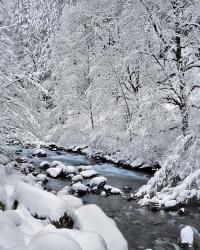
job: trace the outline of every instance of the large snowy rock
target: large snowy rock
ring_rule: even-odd
[[[72,182],[75,183],[80,181],[80,183],[83,179],[82,175],[74,175],[76,176],[72,177]]]
[[[79,182],[72,185],[72,192],[76,192],[80,194],[84,194],[88,192],[89,190],[89,188],[85,185]]]
[[[69,236],[67,234],[55,233],[51,232],[49,233],[45,233],[40,235],[40,234],[35,236],[30,244],[28,248],[28,250],[82,250],[79,244]]]
[[[43,149],[36,149],[32,154],[33,156],[42,157],[46,157],[47,155],[46,151]]]
[[[72,195],[64,195],[61,193],[60,192],[60,196],[59,193],[57,195],[63,200],[67,202],[71,206],[75,209],[77,209],[81,207],[82,205],[83,207],[83,203],[81,199]]]
[[[83,178],[91,178],[97,175],[98,173],[94,170],[83,170],[85,171],[81,171],[80,174],[80,176],[81,174]]]
[[[16,186],[15,195],[15,200],[22,204],[29,210],[32,215],[36,215],[41,218],[48,218],[52,221],[58,221],[66,214],[72,218],[74,218],[74,211],[72,207],[65,201],[61,199],[57,196],[51,193],[35,187],[23,182],[19,182]]]
[[[104,186],[107,182],[107,181],[106,177],[100,176],[96,177],[94,177],[94,178],[90,180],[90,187],[93,188],[95,187],[99,188],[103,188]]]
[[[75,239],[79,244],[81,246],[82,250],[107,250],[107,246],[105,241],[101,235],[97,233],[91,232],[82,232],[78,234],[78,235]]]
[[[75,223],[75,227],[81,230],[85,231],[89,231],[99,233],[104,239],[106,243],[109,250],[128,250],[128,246],[126,241],[121,233],[118,229],[114,221],[108,217],[106,215],[98,206],[94,205],[86,205],[76,210],[76,214],[77,216]]]
[[[181,231],[181,244],[185,244],[189,246],[190,247],[193,245],[194,235],[192,228],[189,226],[184,227]]]
[[[58,167],[51,167],[53,168],[48,168],[47,171],[47,173],[50,177],[57,178],[61,175],[62,171],[62,169]]]
[[[23,234],[20,229],[13,224],[13,225],[9,223],[0,223],[0,246],[1,246],[7,249],[8,248],[14,247],[20,245],[24,245],[25,243],[25,239]]]

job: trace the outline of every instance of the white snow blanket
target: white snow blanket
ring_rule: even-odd
[[[16,186],[15,195],[15,200],[22,204],[30,211],[32,215],[38,215],[39,217],[43,217],[48,218],[53,221],[58,221],[65,213],[71,217],[73,218],[74,216],[74,211],[72,207],[65,201],[57,196],[51,193],[35,187],[23,182],[19,182]]]
[[[76,220],[75,227],[81,230],[85,231],[89,231],[99,233],[104,239],[107,245],[108,249],[109,250],[128,250],[128,246],[126,241],[121,233],[118,229],[114,221],[105,215],[105,214],[98,206],[94,205],[86,205],[76,210]]]

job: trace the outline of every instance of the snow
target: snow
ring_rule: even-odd
[[[116,188],[112,188],[110,191],[111,194],[116,194],[117,195],[118,194],[123,195],[123,193],[120,189]]]
[[[105,215],[105,214],[98,206],[94,205],[86,205],[76,210],[76,216],[75,227],[79,229],[79,230],[90,231],[95,232],[101,235],[104,239],[106,243],[109,250],[128,250],[127,242],[126,241],[121,233],[118,229],[114,221]]]
[[[59,161],[54,161],[51,163],[51,167],[55,167],[60,165],[61,164],[63,163]]]
[[[87,192],[89,189],[87,186],[81,183],[76,183],[72,185],[72,189],[73,191],[82,192]]]
[[[82,250],[107,250],[107,245],[105,241],[101,235],[97,233],[91,232],[82,232],[77,235],[75,239],[79,244],[81,246]]]
[[[72,182],[82,181],[83,179],[82,175],[76,175],[72,178]]]
[[[77,209],[81,207],[82,205],[83,207],[83,203],[81,199],[72,195],[67,194],[69,195],[58,194],[60,193],[57,194],[59,197],[60,198],[65,201],[72,207],[75,209]]]
[[[47,172],[51,177],[55,178],[59,176],[61,174],[62,170],[61,168],[57,167],[51,167],[53,168],[49,168],[48,167]]]
[[[70,174],[76,172],[76,170],[74,166],[65,166],[64,171],[65,173]]]
[[[82,250],[79,244],[69,236],[66,234],[49,232],[47,233],[40,234],[35,236],[29,246],[29,248],[28,250],[62,250]]]
[[[38,174],[36,177],[36,181],[44,181],[48,180],[47,176],[44,174]]]
[[[0,245],[5,248],[10,248],[19,245],[24,245],[25,243],[24,235],[23,234],[20,229],[13,224],[13,225],[5,223],[0,223]]]
[[[181,243],[183,244],[187,244],[191,247],[193,243],[194,234],[192,228],[189,226],[184,227],[181,231]]]
[[[40,189],[23,182],[19,182],[16,187],[15,194],[15,200],[16,200],[21,204],[22,204],[30,211],[32,215],[36,215],[42,218],[43,217],[48,218],[53,221],[58,221],[66,212],[68,216],[74,217],[74,213],[73,209],[68,203],[61,199],[57,196],[49,192]]]
[[[107,179],[106,178],[102,176],[97,176],[99,177],[95,177],[90,180],[90,187],[96,187],[94,186],[100,187],[102,187],[107,183]]]
[[[48,161],[43,161],[40,163],[40,167],[44,168],[42,167],[48,167],[50,165]]]
[[[83,178],[90,178],[96,176],[98,173],[94,170],[83,170],[85,171],[81,171],[80,174],[81,176],[82,174]]]
[[[36,149],[33,153],[34,156],[41,156],[39,155],[43,156],[46,156],[47,154],[45,150],[43,149]]]

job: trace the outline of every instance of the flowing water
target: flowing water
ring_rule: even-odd
[[[177,212],[167,212],[161,211],[157,212],[153,212],[143,207],[139,206],[137,200],[129,202],[120,196],[114,196],[103,197],[93,194],[87,194],[81,198],[85,204],[96,204],[100,206],[107,215],[114,219],[118,227],[128,242],[129,250],[149,249],[156,250],[176,250],[181,249],[178,244],[180,232],[181,228],[185,225],[190,225],[200,231],[200,212],[199,208],[188,208],[189,214],[185,216],[179,216]],[[93,165],[94,169],[101,175],[105,176],[108,180],[108,184],[121,189],[125,186],[131,187],[133,193],[148,181],[149,177],[144,173],[118,168],[111,164],[107,164],[88,159],[86,156],[73,153],[67,153],[63,151],[54,152],[54,151],[47,150],[48,156],[44,158],[31,158],[31,149],[23,149],[19,156],[24,156],[30,159],[33,165],[37,168],[42,160],[46,160],[50,162],[54,160],[58,160],[68,165],[78,166],[81,165]],[[61,179],[51,179],[51,177],[46,186],[50,190],[57,191],[61,190],[64,186],[69,185],[69,180]],[[195,245],[194,250],[200,250],[198,230],[196,234],[197,239]]]

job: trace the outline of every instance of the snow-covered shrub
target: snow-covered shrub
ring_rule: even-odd
[[[180,203],[184,203],[193,198],[199,200],[200,198],[200,137],[192,133],[191,133],[186,136],[182,136],[178,137],[173,146],[171,151],[163,165],[162,168],[155,173],[154,177],[151,178],[147,184],[140,188],[136,195],[142,198],[140,202],[142,204],[146,204],[152,202],[158,203],[162,206],[167,206],[169,201],[173,201],[173,205]]]

